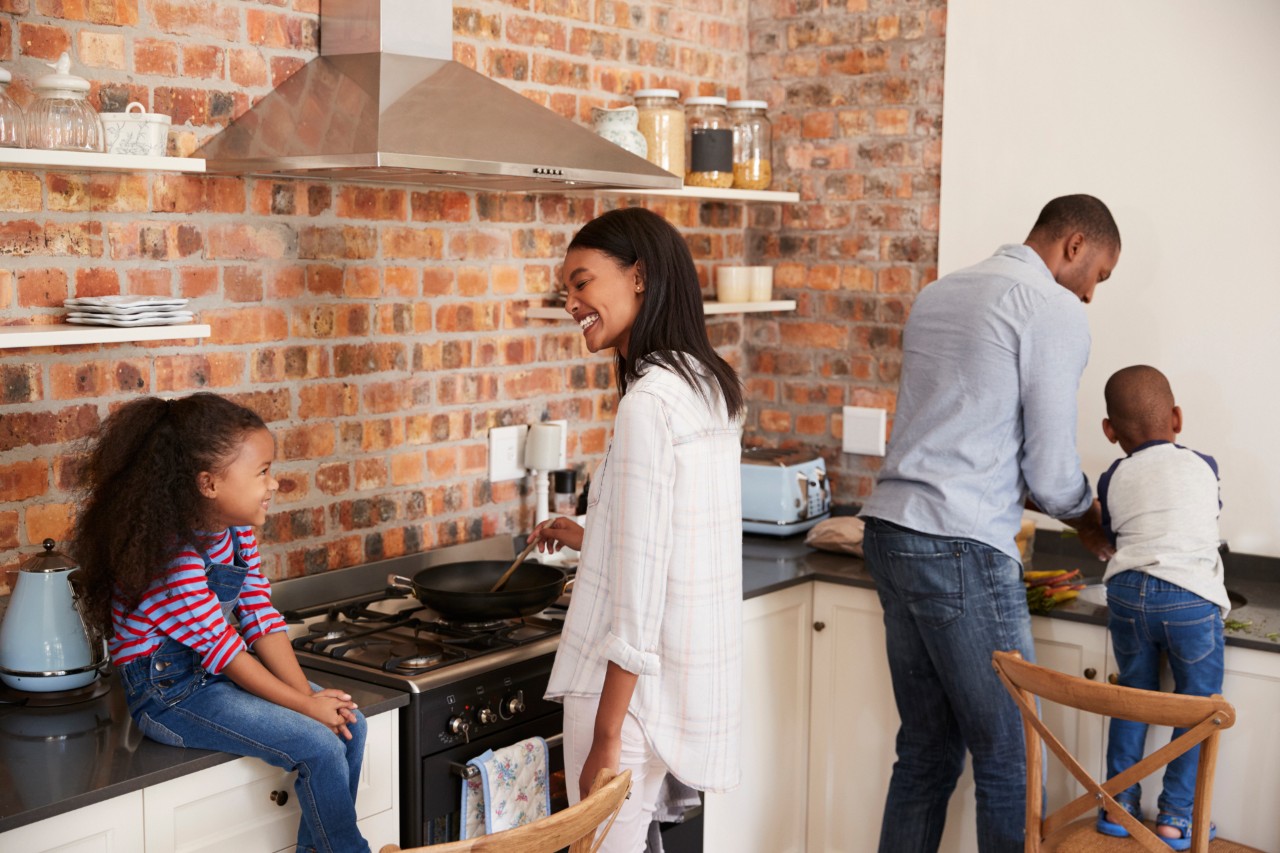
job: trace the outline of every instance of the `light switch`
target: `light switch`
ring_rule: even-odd
[[[523,447],[527,432],[527,425],[518,425],[505,427],[494,427],[489,430],[489,442],[488,465],[490,482],[499,482],[523,478],[527,475],[523,462]]]
[[[886,409],[846,406],[843,409],[843,424],[842,449],[846,453],[874,456],[885,456]]]

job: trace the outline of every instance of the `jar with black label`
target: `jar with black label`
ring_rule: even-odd
[[[759,100],[741,100],[729,102],[728,107],[734,135],[733,174],[733,186],[738,189],[755,190],[766,190],[772,182],[771,157],[771,124],[766,114],[767,102]]]
[[[686,124],[688,128],[688,145],[689,163],[685,178],[686,186],[728,188],[733,185],[733,131],[726,112],[727,100],[721,97],[706,96],[686,98]]]

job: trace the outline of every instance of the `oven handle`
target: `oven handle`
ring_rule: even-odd
[[[480,771],[478,767],[468,764],[460,764],[456,762],[450,762],[449,767],[450,773],[463,779],[469,779],[474,778],[480,775]],[[563,733],[558,733],[544,739],[549,748],[554,748],[562,745],[563,741]]]

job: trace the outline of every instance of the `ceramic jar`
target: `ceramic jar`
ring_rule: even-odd
[[[647,156],[647,144],[645,138],[638,129],[639,116],[635,106],[627,106],[613,109],[596,107],[591,109],[594,131],[603,138],[642,158]]]

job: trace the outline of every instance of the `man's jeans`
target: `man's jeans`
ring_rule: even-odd
[[[295,787],[302,815],[296,849],[326,853],[368,853],[369,846],[357,829],[354,806],[367,733],[366,719],[356,710],[357,721],[347,726],[353,738],[348,741],[314,719],[248,693],[224,676],[204,676],[199,685],[173,704],[166,704],[148,686],[149,657],[127,663],[120,671],[134,719],[142,733],[161,743],[181,747],[223,751],[232,754],[257,757],[274,766],[299,772]],[[237,820],[236,814],[227,814],[227,821]]]
[[[1207,697],[1221,692],[1224,670],[1224,646],[1223,623],[1218,606],[1176,585],[1137,571],[1127,571],[1114,576],[1107,583],[1109,627],[1121,685],[1158,691],[1161,654],[1166,654],[1174,677],[1175,693]],[[1192,809],[1199,752],[1198,746],[1171,761],[1164,774],[1158,806],[1163,813],[1190,818]],[[1145,754],[1147,724],[1112,718],[1107,753],[1108,779],[1138,762]],[[1122,802],[1136,806],[1141,800],[1140,786],[1136,784],[1116,797]],[[1174,729],[1174,739],[1184,733],[1186,729]]]
[[[896,739],[897,758],[889,786],[879,844],[880,853],[926,853],[936,851],[942,835],[948,802],[963,769],[966,749],[972,754],[976,788],[978,848],[982,853],[1020,853],[1024,847],[1025,755],[1021,714],[993,670],[992,653],[997,650],[1018,650],[1026,660],[1035,660],[1021,564],[999,550],[975,541],[922,534],[878,519],[867,519],[863,550],[884,610],[888,659],[901,726]]]

